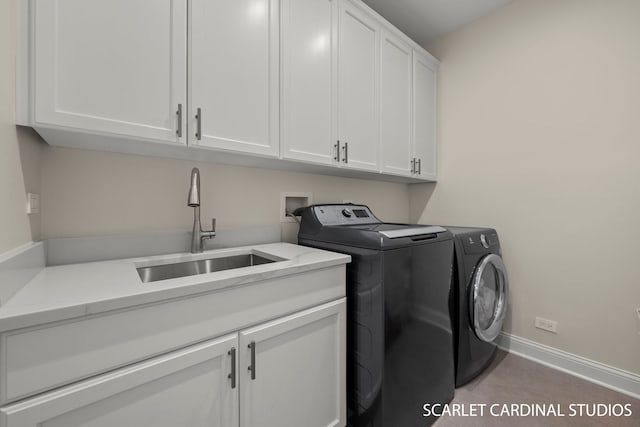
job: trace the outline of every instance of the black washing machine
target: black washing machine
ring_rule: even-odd
[[[501,331],[508,304],[508,278],[505,266],[501,256],[501,248],[496,230],[489,228],[455,227],[445,227],[453,233],[455,245],[453,290],[451,312],[454,335],[455,375],[455,386],[459,387],[467,383],[484,371],[492,361],[497,349],[496,340]]]
[[[442,227],[406,224],[384,223],[375,217],[366,205],[338,205],[315,205],[297,210],[294,215],[302,217],[298,237],[299,244],[351,255],[352,261],[347,267],[347,386],[349,427],[424,427],[432,424],[436,419],[423,417],[424,404],[442,404],[450,401],[454,394],[454,372],[453,335],[449,310],[453,254],[453,235]]]

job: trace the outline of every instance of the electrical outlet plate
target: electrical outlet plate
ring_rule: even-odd
[[[313,203],[311,193],[297,192],[281,192],[280,215],[280,223],[297,222],[296,218],[295,218],[286,214],[288,213],[292,213],[298,208],[308,206]]]
[[[536,317],[535,322],[535,327],[549,332],[556,333],[557,333],[557,322],[555,321],[539,317]]]
[[[27,214],[36,214],[40,213],[40,198],[39,194],[31,193],[27,193]]]

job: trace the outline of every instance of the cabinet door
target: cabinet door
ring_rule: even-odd
[[[279,13],[277,0],[192,0],[190,11],[189,100],[190,108],[190,141],[192,145],[273,156],[278,156],[278,85]],[[196,119],[199,108],[200,118]]]
[[[282,119],[281,138],[281,154],[283,158],[330,164],[335,163],[336,121],[335,116],[336,107],[337,71],[337,0],[282,0],[281,46],[282,76],[282,94],[281,103]]]
[[[378,170],[379,144],[378,85],[378,54],[380,25],[372,16],[349,0],[340,2],[339,35],[338,133],[342,149],[340,158],[343,164],[350,168],[368,170]]]
[[[413,131],[414,157],[420,161],[417,177],[427,180],[436,180],[437,176],[436,118],[437,98],[437,77],[438,63],[433,59],[422,53],[414,51],[413,60]]]
[[[273,426],[286,427],[311,427],[342,426],[346,425],[345,368],[346,347],[345,318],[346,299],[336,301],[240,332],[241,409],[240,422],[241,427]]]
[[[0,424],[4,427],[98,427],[135,426],[174,427],[178,426],[201,427],[232,427],[238,424],[238,388],[232,388],[230,378],[232,358],[229,353],[232,348],[237,348],[237,334],[233,334],[108,373],[89,380],[38,396],[0,409]]]
[[[127,135],[131,137],[173,143],[183,143],[184,139],[177,135],[179,125],[177,112],[179,103],[186,109],[186,48],[187,24],[186,1],[160,0],[152,2],[144,0],[34,0],[33,4],[34,82],[34,104],[31,121],[34,126],[73,129],[98,133]]]
[[[380,107],[381,153],[381,171],[399,175],[410,176],[412,172],[411,163],[412,152],[411,135],[412,90],[412,48],[398,37],[385,30],[381,34],[380,89],[381,94]]]

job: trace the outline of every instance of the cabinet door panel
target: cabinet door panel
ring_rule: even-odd
[[[437,74],[438,64],[424,55],[414,52],[413,67],[413,92],[414,96],[413,109],[413,128],[414,156],[420,160],[420,170],[419,178],[435,180],[437,176],[436,118],[437,98]]]
[[[329,164],[334,163],[335,125],[336,98],[337,46],[337,0],[282,0],[282,41],[281,45],[282,59],[282,97],[281,101],[282,115],[282,157],[287,158]]]
[[[244,331],[240,333],[240,383],[242,403],[240,421],[242,427],[264,426],[299,427],[344,426],[346,422],[345,378],[346,350],[345,313],[346,299],[333,302]],[[255,364],[252,364],[251,351],[248,347],[251,342],[255,343]],[[250,365],[255,369],[255,379],[251,379]]]
[[[381,94],[380,108],[381,132],[381,168],[383,172],[411,176],[411,144],[412,80],[412,48],[397,37],[383,30],[381,37],[380,88]]]
[[[371,16],[349,1],[342,1],[340,10],[339,61],[339,111],[338,120],[339,138],[342,144],[348,144],[346,167],[369,170],[377,170],[379,149],[378,88],[378,69],[379,23]],[[343,151],[340,157],[345,158]]]
[[[233,334],[125,368],[12,405],[0,409],[3,427],[98,427],[135,426],[174,427],[178,426],[201,427],[231,427],[238,424],[238,388],[232,389],[230,385],[231,357],[227,354],[232,347],[237,347],[237,335]]]
[[[64,127],[93,132],[124,135],[167,142],[180,143],[184,140],[176,135],[178,103],[186,107],[186,2],[174,0],[161,0],[150,2],[143,0],[37,0],[33,3],[35,32],[34,41],[34,66],[35,105],[32,119],[34,126]]]
[[[193,0],[191,9],[190,76],[190,139],[195,145],[276,156],[278,152],[278,33],[278,2],[274,0]],[[201,139],[196,138],[197,124],[195,117],[197,108],[201,108]]]

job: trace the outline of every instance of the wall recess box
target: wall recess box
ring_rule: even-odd
[[[280,215],[280,223],[291,222],[297,222],[296,218],[290,215],[298,208],[308,206],[312,204],[312,193],[296,192],[281,192]]]

